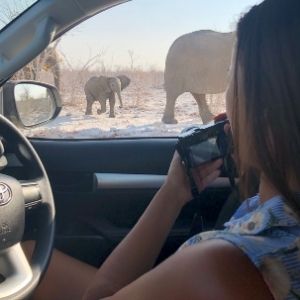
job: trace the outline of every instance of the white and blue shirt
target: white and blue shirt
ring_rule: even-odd
[[[212,239],[223,239],[231,243],[242,250],[259,270],[268,286],[275,299],[300,299],[300,220],[292,210],[286,205],[281,196],[276,196],[261,204],[258,195],[243,202],[229,221],[224,224],[225,230],[202,232],[192,237],[182,245],[180,249],[199,243],[201,241]]]

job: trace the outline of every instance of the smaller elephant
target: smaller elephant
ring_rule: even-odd
[[[88,115],[92,114],[92,106],[95,101],[99,101],[101,108],[97,110],[97,114],[106,113],[106,104],[108,98],[109,100],[110,110],[109,117],[113,118],[115,117],[115,113],[114,109],[116,100],[114,95],[117,94],[119,99],[121,109],[123,106],[121,92],[124,89],[130,84],[130,79],[124,75],[114,77],[98,76],[94,76],[89,79],[86,83],[84,87],[84,91],[86,96],[87,105],[85,114]]]

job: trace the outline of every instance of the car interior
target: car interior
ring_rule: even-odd
[[[0,265],[2,281],[0,285],[0,299],[24,299],[34,290],[47,266],[52,246],[71,256],[94,266],[98,267],[125,236],[136,222],[164,181],[177,141],[177,137],[166,137],[70,140],[66,139],[27,138],[2,115],[0,121],[0,132],[3,149],[1,155],[7,160],[1,168],[0,181],[6,185],[0,187],[3,194],[8,184],[11,193],[9,203],[5,205],[0,204]],[[96,14],[128,1],[122,0],[39,0],[0,32],[0,81],[1,87],[18,70],[28,63],[47,47],[50,42],[57,39],[76,25]],[[218,228],[229,218],[237,205],[236,197],[231,195],[232,189],[228,178],[222,173],[219,178],[202,193],[199,198],[186,205],[177,220],[159,256],[158,263],[174,253],[182,243],[196,232]],[[27,262],[20,247],[20,241],[34,239],[37,243],[31,264]],[[9,91],[1,91],[2,113],[10,115],[13,108],[3,108],[3,104],[10,102]],[[52,116],[58,113],[59,108]]]

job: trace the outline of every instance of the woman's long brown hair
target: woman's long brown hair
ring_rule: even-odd
[[[240,172],[241,191],[244,196],[250,196],[253,192],[253,186],[251,178],[259,173],[264,175],[283,197],[289,206],[300,216],[300,202],[296,195],[294,186],[298,187],[300,193],[300,0],[266,0],[259,5],[254,6],[239,22],[237,32],[237,42],[235,58],[233,110],[232,124],[237,160]]]

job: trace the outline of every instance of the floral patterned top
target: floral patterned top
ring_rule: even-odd
[[[225,230],[210,231],[197,234],[183,244],[179,249],[199,243],[200,241],[212,239],[222,239],[230,242],[243,251],[261,272],[275,300],[296,299],[300,299],[300,221],[290,208],[285,204],[281,196],[276,196],[261,204],[258,195],[243,202],[242,204],[228,222],[224,224]]]

